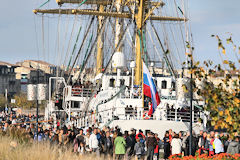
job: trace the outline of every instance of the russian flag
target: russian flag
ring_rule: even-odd
[[[151,108],[148,113],[148,115],[152,115],[155,111],[157,107],[160,103],[160,98],[158,93],[156,89],[156,87],[152,78],[144,62],[142,63],[143,65],[143,85],[144,95],[150,98],[151,98],[152,102]]]

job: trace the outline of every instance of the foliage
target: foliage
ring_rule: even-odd
[[[211,120],[211,125],[215,127],[215,129],[220,129],[218,128],[227,129],[231,134],[235,131],[239,132],[240,124],[240,99],[239,95],[240,91],[240,73],[239,75],[240,70],[236,67],[235,63],[228,60],[223,60],[222,65],[219,64],[214,66],[212,61],[204,61],[203,66],[199,66],[200,63],[198,62],[195,63],[191,72],[196,80],[195,83],[199,81],[201,85],[194,84],[195,90],[197,93],[206,103],[205,109],[210,112]],[[226,51],[221,39],[217,36],[215,36],[218,40],[218,45],[222,52],[221,54],[225,55]],[[235,51],[236,45],[232,41],[231,37],[227,39],[227,43],[232,43]]]
[[[7,132],[1,131],[0,132],[0,136],[6,136],[10,138],[15,140],[18,144],[19,143],[23,144],[31,142],[31,140],[32,140],[30,136],[25,130],[26,129],[17,129],[16,126],[11,125],[8,129]]]
[[[180,155],[171,155],[169,158],[169,160],[229,160],[240,159],[240,154],[235,154],[233,155],[225,153],[220,153],[222,154],[218,154],[213,156],[208,156],[207,154],[203,154],[199,156],[190,156],[180,157]]]
[[[15,105],[18,107],[25,109],[29,109],[35,107],[36,107],[36,102],[32,101],[28,101],[27,99],[27,95],[23,93],[22,93],[15,95],[14,98],[16,101]]]
[[[2,136],[0,133],[0,159],[3,160],[77,160],[81,159],[88,160],[104,159],[104,157],[99,157],[97,158],[93,155],[80,155],[72,152],[72,146],[69,146],[65,148],[64,147],[60,147],[57,145],[53,145],[55,144],[49,145],[51,144],[47,142],[35,143],[34,141],[25,143],[20,143],[15,139],[10,138],[12,137],[6,136]]]
[[[0,107],[5,107],[6,102],[7,103],[6,99],[3,94],[0,94]]]

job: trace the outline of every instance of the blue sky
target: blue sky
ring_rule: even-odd
[[[217,48],[217,40],[211,37],[212,34],[217,34],[225,38],[230,34],[226,32],[232,32],[234,42],[239,46],[240,44],[240,10],[239,12],[240,0],[189,0],[189,7],[191,23],[192,30],[195,48],[195,56],[196,60],[200,60],[209,59],[213,60],[218,63],[220,62],[220,59]],[[1,56],[0,61],[6,61],[12,63],[26,59],[38,59],[37,53],[36,42],[36,37],[34,23],[34,16],[35,16],[32,12],[33,9],[37,7],[45,1],[41,0],[11,0],[1,1],[0,10],[0,54]],[[234,59],[233,53],[229,53],[227,49],[227,55],[229,59]],[[50,28],[50,32],[55,31],[57,28]],[[55,4],[55,1],[51,2]]]

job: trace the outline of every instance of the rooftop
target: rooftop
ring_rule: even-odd
[[[3,66],[15,66],[16,68],[16,65],[15,64],[11,64],[7,62],[0,61],[0,65]]]

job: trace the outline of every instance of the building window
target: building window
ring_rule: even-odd
[[[160,88],[165,89],[167,88],[167,82],[168,81],[164,80],[162,82],[162,87]]]

